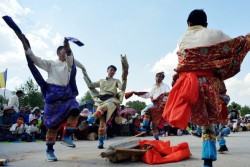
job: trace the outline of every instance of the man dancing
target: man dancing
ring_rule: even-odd
[[[103,147],[106,134],[106,122],[110,119],[112,114],[116,109],[122,102],[124,94],[124,92],[126,88],[128,69],[128,65],[126,57],[122,57],[123,73],[122,78],[122,82],[118,79],[113,78],[117,70],[117,69],[114,65],[110,65],[107,69],[108,76],[104,79],[102,79],[96,82],[91,82],[85,70],[83,70],[84,78],[85,81],[90,90],[90,94],[91,94],[94,100],[96,105],[98,106],[96,112],[88,117],[87,121],[89,122],[87,123],[94,123],[98,118],[100,122],[98,132],[98,137],[99,143],[98,148],[103,150],[104,146]],[[100,88],[100,92],[99,92],[94,88]],[[118,89],[122,91],[119,94],[117,90]]]
[[[182,38],[179,44],[178,58],[179,63],[175,71],[180,75],[170,93],[164,111],[163,116],[170,124],[181,129],[186,128],[186,127],[191,115],[191,121],[195,124],[201,126],[203,135],[202,158],[204,161],[204,167],[211,167],[213,162],[217,159],[216,149],[215,145],[216,137],[213,125],[221,123],[219,116],[219,90],[221,81],[223,81],[237,74],[240,70],[240,66],[243,60],[250,48],[250,35],[242,36],[232,39],[221,31],[207,28],[207,18],[206,13],[202,10],[194,10],[189,15],[187,20],[188,26],[188,30]]]
[[[78,94],[77,88],[75,82],[76,69],[73,54],[67,39],[65,40],[63,46],[59,46],[57,50],[58,60],[54,61],[50,60],[45,60],[35,56],[32,51],[26,38],[23,34],[17,34],[23,45],[30,69],[34,77],[38,83],[41,88],[43,96],[45,100],[44,115],[44,121],[47,128],[46,139],[47,150],[46,151],[46,161],[56,161],[57,159],[54,153],[53,145],[54,145],[56,140],[58,127],[63,123],[66,122],[66,133],[63,138],[61,143],[69,147],[75,147],[75,145],[72,141],[71,136],[75,130],[78,119],[79,112],[80,114],[78,103],[75,98]],[[34,64],[47,72],[48,72],[48,78],[45,82],[39,72],[34,65]]]
[[[145,131],[149,126],[150,120],[152,120],[151,129],[153,135],[156,140],[159,140],[159,132],[158,128],[163,128],[164,122],[162,118],[162,115],[167,98],[168,94],[170,90],[169,86],[163,82],[164,76],[165,78],[164,72],[160,72],[156,74],[155,78],[156,82],[154,86],[150,92],[130,92],[126,93],[127,95],[130,94],[130,96],[133,94],[143,98],[150,98],[152,103],[153,103],[153,106],[151,105],[146,106],[145,109],[142,109],[145,111],[143,119],[143,127],[141,130]]]

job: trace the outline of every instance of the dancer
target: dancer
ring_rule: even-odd
[[[88,117],[87,121],[89,122],[87,123],[94,123],[98,118],[100,122],[98,132],[98,137],[99,143],[98,148],[103,150],[104,146],[104,142],[106,134],[106,123],[110,118],[113,113],[116,109],[118,107],[119,107],[122,102],[124,94],[124,92],[126,88],[128,69],[128,65],[126,57],[121,57],[123,67],[122,82],[118,79],[113,78],[117,70],[117,69],[114,65],[110,65],[107,69],[108,76],[104,79],[102,79],[96,82],[91,82],[85,70],[83,70],[84,78],[85,81],[90,90],[90,94],[91,94],[94,100],[96,105],[98,106],[96,112]],[[100,92],[99,92],[94,88],[100,88]],[[122,91],[119,94],[117,90],[118,89]]]
[[[75,98],[78,94],[77,88],[75,82],[76,69],[73,54],[67,39],[64,40],[64,46],[59,46],[57,50],[58,60],[56,61],[49,60],[45,60],[35,56],[29,46],[23,34],[17,34],[22,43],[29,63],[32,62],[37,66],[43,69],[48,72],[48,78],[45,83],[43,80],[41,85],[42,76],[38,79],[39,74],[37,74],[38,71],[31,68],[32,73],[41,87],[43,94],[45,98],[44,117],[44,121],[47,128],[46,137],[46,143],[47,147],[46,154],[46,161],[56,161],[57,159],[54,153],[53,145],[55,144],[57,133],[58,128],[62,123],[66,122],[66,133],[63,138],[61,143],[69,147],[75,147],[75,145],[72,141],[71,136],[75,130],[78,119],[79,112],[80,114],[78,103]],[[36,68],[35,66],[32,67]]]
[[[204,167],[212,167],[212,162],[217,159],[217,153],[215,145],[216,137],[213,124],[219,124],[219,94],[220,82],[236,75],[240,70],[240,66],[243,60],[250,48],[250,35],[242,36],[232,39],[221,31],[207,28],[207,18],[206,13],[202,10],[194,10],[189,15],[187,20],[188,26],[188,30],[182,38],[179,44],[178,58],[179,63],[175,71],[178,73],[179,77],[169,94],[168,100],[165,106],[163,117],[173,126],[183,129],[186,127],[191,115],[191,121],[195,124],[201,126],[203,136],[202,158],[204,161]]]
[[[140,97],[145,98],[150,98],[152,103],[153,103],[153,106],[151,105],[146,106],[143,110],[145,113],[144,112],[143,122],[143,126],[142,131],[146,131],[146,130],[149,126],[150,121],[152,120],[150,127],[153,135],[156,140],[159,140],[159,132],[158,128],[162,129],[164,124],[164,120],[162,119],[162,115],[164,108],[170,89],[168,85],[164,83],[163,82],[164,76],[165,78],[164,72],[160,72],[156,74],[155,78],[156,82],[154,86],[150,92],[130,92],[126,93],[128,99],[133,94],[134,94]]]

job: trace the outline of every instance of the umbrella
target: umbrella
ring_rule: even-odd
[[[135,109],[131,108],[126,108],[122,110],[119,112],[119,115],[122,115],[124,112],[125,115],[129,114],[133,114],[137,112]]]
[[[250,117],[250,114],[246,114],[245,117]]]

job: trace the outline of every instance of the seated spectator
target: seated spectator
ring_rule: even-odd
[[[13,124],[13,120],[14,116],[16,113],[13,107],[7,106],[5,108],[4,106],[3,113],[0,117],[0,141],[4,141],[6,140],[6,136],[12,133],[9,130]]]
[[[31,114],[32,108],[28,106],[25,106],[25,114],[26,112],[29,116]]]
[[[17,118],[20,116],[18,115],[22,115],[24,118],[25,125],[26,123],[28,126],[29,122],[29,116],[26,112],[25,114],[25,108],[21,106],[19,112],[15,114],[14,119],[14,123],[17,123]]]
[[[6,138],[7,141],[31,141],[30,137],[26,132],[27,128],[28,130],[28,124],[27,126],[24,122],[24,119],[22,115],[20,115],[17,120],[17,123],[13,124],[10,129],[11,134],[7,135]]]
[[[36,118],[37,118],[38,121],[42,121],[41,109],[40,111],[39,107],[35,107],[32,111],[30,115],[29,116],[29,125],[31,123],[31,119]]]
[[[141,115],[137,114],[135,114],[136,116],[133,120],[133,129],[132,134],[133,136],[138,134],[141,133],[140,128],[142,122]]]
[[[126,114],[123,113],[121,116],[122,116],[121,124],[120,129],[121,136],[128,136],[129,134],[129,126],[128,121],[126,117]]]
[[[41,134],[41,130],[39,126],[38,127],[38,122],[37,118],[33,117],[35,118],[32,118],[29,126],[28,127],[26,132],[30,135],[33,142],[37,139],[41,139],[46,137],[45,136],[44,134]]]
[[[77,128],[74,133],[74,136],[79,140],[96,140],[97,138],[98,130],[98,126],[95,124],[91,124],[91,126],[88,126],[88,124],[86,122],[88,116],[92,114],[86,107],[79,115],[78,121]]]

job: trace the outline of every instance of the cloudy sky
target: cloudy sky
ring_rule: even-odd
[[[154,76],[157,71],[165,71],[166,75],[165,82],[170,86],[173,70],[177,63],[177,44],[180,38],[187,29],[186,20],[189,13],[194,9],[204,9],[208,16],[208,24],[209,28],[221,29],[227,34],[232,37],[249,33],[250,29],[249,17],[245,14],[249,9],[250,2],[246,1],[239,2],[235,1],[220,0],[202,1],[191,0],[187,1],[175,0],[103,0],[45,0],[41,1],[21,0],[1,0],[0,7],[0,16],[8,15],[12,17],[16,22],[30,41],[33,52],[38,56],[47,59],[56,59],[56,48],[62,44],[64,37],[71,36],[78,38],[86,45],[81,47],[71,44],[75,57],[78,60],[85,66],[90,77],[94,82],[106,76],[106,68],[111,64],[116,65],[118,68],[115,78],[121,78],[121,71],[120,54],[126,54],[130,65],[128,81],[127,91],[141,91],[150,90],[155,81]],[[8,67],[7,89],[14,90],[22,84],[29,78],[33,78],[28,68],[20,41],[17,38],[12,30],[0,18],[0,73]],[[234,77],[226,81],[228,92],[232,100],[242,105],[250,105],[250,66],[250,55],[248,54],[242,65],[241,72]],[[78,99],[86,93],[87,89],[83,79],[80,69],[77,74],[77,81],[79,92]],[[133,97],[129,100],[136,100],[139,98]],[[42,72],[43,75],[46,79],[46,73]]]

